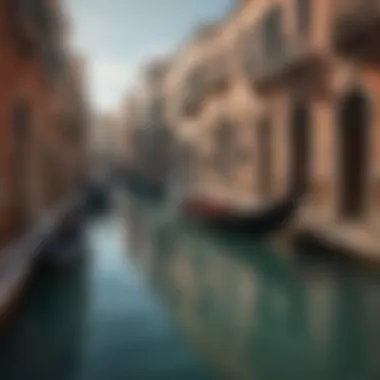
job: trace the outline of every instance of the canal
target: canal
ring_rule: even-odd
[[[38,270],[12,324],[0,337],[0,379],[111,379],[280,379],[380,379],[380,276],[359,269],[351,264],[314,255],[295,253],[280,244],[273,245],[267,241],[250,241],[211,233],[178,218],[167,208],[118,197],[114,210],[90,220],[85,233],[86,251],[83,261],[61,271]]]

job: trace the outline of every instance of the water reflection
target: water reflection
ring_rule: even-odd
[[[187,336],[202,357],[214,367],[217,373],[222,373],[232,379],[322,379],[371,379],[380,378],[380,367],[377,355],[380,351],[380,277],[373,274],[364,273],[352,266],[323,259],[311,262],[307,259],[299,260],[295,253],[287,257],[275,251],[265,242],[243,242],[215,236],[185,225],[178,220],[164,221],[151,217],[149,207],[142,210],[141,205],[130,210],[129,217],[133,231],[144,231],[138,234],[132,233],[135,240],[133,255],[156,290],[171,307],[178,318]]]
[[[1,378],[8,379],[38,379],[43,380],[58,379],[68,379],[73,377],[80,367],[82,358],[83,329],[87,302],[86,281],[86,267],[83,262],[63,272],[50,272],[41,270],[36,274],[26,301],[16,319],[12,324],[11,328],[5,331],[1,337],[0,352],[0,358]]]

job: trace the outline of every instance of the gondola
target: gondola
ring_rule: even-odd
[[[265,207],[257,208],[246,210],[240,210],[231,206],[222,204],[215,201],[203,198],[188,198],[181,203],[180,208],[183,214],[193,220],[195,220],[210,228],[225,232],[243,234],[262,234],[271,232],[280,228],[290,219],[296,206],[294,199],[289,197],[283,200],[272,203]]]

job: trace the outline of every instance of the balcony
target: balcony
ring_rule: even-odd
[[[13,33],[23,51],[31,51],[37,48],[37,49],[45,43],[46,38],[51,37],[56,31],[58,23],[57,17],[49,6],[47,0],[9,0],[10,14],[10,18],[12,21],[12,25]]]
[[[310,78],[315,77],[322,65],[321,57],[317,50],[307,41],[300,39],[287,44],[281,55],[277,54],[270,59],[266,59],[262,55],[261,59],[256,59],[255,66],[251,71],[254,87],[260,92],[265,92],[280,84],[291,84]]]
[[[376,60],[380,58],[380,47],[378,41],[378,36],[380,32],[380,0],[339,0],[336,15],[333,33],[333,40],[336,50],[341,54],[345,56],[349,56],[367,60]]]
[[[315,76],[316,71],[322,66],[322,57],[319,51],[307,40],[301,38],[287,45],[283,66],[283,71],[287,80],[293,82],[294,79],[299,79],[311,76]]]
[[[229,85],[229,74],[227,62],[225,62],[226,58],[223,56],[218,56],[218,57],[199,66],[194,67],[188,71],[187,76],[184,81],[183,96],[182,94],[181,105],[182,115],[188,117],[193,117],[197,115],[205,101],[211,97],[225,92]]]

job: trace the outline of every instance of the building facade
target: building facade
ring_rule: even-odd
[[[59,0],[8,1],[2,0],[0,4],[0,33],[2,41],[0,71],[1,82],[0,123],[1,142],[0,165],[1,187],[0,206],[2,210],[0,229],[0,239],[3,245],[26,233],[29,228],[37,223],[69,193],[70,181],[65,173],[70,172],[68,158],[67,129],[63,121],[71,112],[69,107],[86,108],[81,104],[84,94],[74,90],[81,84],[70,62],[72,58],[67,39],[67,27]],[[78,114],[74,115],[77,131],[84,131],[84,122]],[[80,155],[85,151],[82,143],[75,146],[70,142],[70,148]],[[74,75],[76,79],[68,79]]]
[[[375,0],[246,0],[237,2],[235,8],[222,20],[200,26],[186,43],[172,56],[162,81],[163,113],[166,127],[171,137],[173,158],[172,175],[184,184],[188,193],[204,193],[228,202],[261,208],[291,197],[298,201],[297,211],[292,226],[297,233],[310,232],[365,251],[380,251],[380,242],[376,237],[379,231],[380,117],[378,104],[380,100],[380,73],[378,48],[374,40],[380,26],[380,16]],[[138,112],[132,112],[136,130],[142,131],[141,126],[149,124],[135,117]],[[144,156],[136,143],[130,144],[135,158]],[[150,166],[144,161],[139,161],[144,168]],[[144,114],[143,108],[136,107]]]
[[[256,28],[257,60],[253,75],[255,89],[265,101],[270,128],[282,130],[282,149],[274,148],[274,156],[279,156],[283,149],[283,177],[287,179],[291,190],[303,200],[299,209],[297,225],[301,229],[308,229],[349,245],[372,240],[370,235],[378,229],[378,222],[379,128],[378,102],[379,98],[379,71],[376,48],[371,42],[377,30],[378,14],[374,2],[368,1],[282,1],[246,2],[245,6],[257,12]],[[367,16],[372,21],[366,24]]]
[[[121,113],[121,120],[125,152],[124,156],[126,160],[127,171],[131,172],[145,180],[163,184],[167,181],[171,166],[170,161],[171,152],[170,143],[170,129],[164,113],[165,100],[164,87],[164,81],[168,70],[170,66],[170,58],[153,59],[147,63],[142,72],[140,81],[134,90],[127,98],[123,105]]]
[[[354,235],[356,240],[367,240],[378,231],[379,193],[380,145],[379,84],[378,48],[374,42],[380,18],[376,3],[372,1],[314,0],[247,0],[239,2],[231,13],[216,25],[199,31],[190,42],[179,51],[167,80],[168,116],[180,139],[189,140],[192,147],[192,164],[203,187],[211,188],[214,194],[227,192],[235,199],[250,199],[256,204],[271,202],[291,194],[300,200],[295,226],[301,230],[306,229],[321,232],[328,230],[343,239]]]

